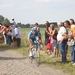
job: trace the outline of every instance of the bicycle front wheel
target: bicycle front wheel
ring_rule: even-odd
[[[40,50],[37,50],[35,54],[35,60],[38,67],[40,64]]]

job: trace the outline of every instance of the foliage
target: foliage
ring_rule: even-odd
[[[6,18],[1,15],[0,16],[0,23],[3,24],[10,25],[10,20],[9,22],[8,18]],[[33,25],[35,24],[28,24],[30,23],[25,24],[21,24],[21,22],[20,22],[16,24],[18,25],[16,26],[23,28],[27,28],[35,26]],[[45,28],[45,25],[44,24],[40,24],[38,23],[40,28]],[[54,24],[56,28],[57,26],[57,22],[50,22],[50,24]]]
[[[2,23],[3,24],[10,25],[10,22],[6,17]]]
[[[1,15],[0,16],[0,23],[3,24],[10,25],[10,21],[6,18]]]
[[[21,23],[17,23],[17,26],[20,27],[21,27]]]
[[[3,20],[4,22],[4,18],[1,14],[0,17],[0,22],[2,25]]]

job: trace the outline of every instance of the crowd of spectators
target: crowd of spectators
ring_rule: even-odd
[[[61,57],[61,63],[65,63],[67,60],[67,56],[68,48],[72,49],[71,50],[71,58],[74,66],[75,64],[75,27],[74,20],[72,19],[68,19],[70,20],[67,20],[62,23],[63,22],[58,22],[57,24],[58,28],[56,29],[54,25],[49,23],[47,20],[45,23],[46,28],[45,31],[45,39],[46,53],[51,55],[51,57],[58,57],[58,52],[61,52],[59,53]],[[71,47],[68,47],[69,46]]]
[[[6,44],[13,47],[20,47],[21,41],[21,35],[19,30],[17,26],[15,20],[14,22],[14,18],[12,18],[12,22],[11,25],[9,25],[3,24],[5,25],[0,24],[0,37],[1,41],[2,41]]]

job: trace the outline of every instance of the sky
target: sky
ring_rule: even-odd
[[[56,22],[63,21],[67,20],[71,18],[75,19],[75,0],[0,0],[0,15],[3,15],[4,17],[9,19],[10,21],[10,23],[13,16],[14,18],[17,23],[20,22],[23,24],[27,24],[28,23],[33,24],[37,22],[40,24],[43,24],[47,21],[52,22]]]

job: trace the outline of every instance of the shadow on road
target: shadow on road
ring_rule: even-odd
[[[27,58],[25,57],[19,58],[13,57],[0,57],[0,60],[23,60]]]

